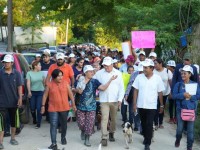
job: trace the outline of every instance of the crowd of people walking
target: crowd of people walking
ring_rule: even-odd
[[[185,129],[187,136],[187,150],[192,150],[194,139],[194,124],[197,113],[197,108],[200,98],[199,75],[199,69],[198,65],[194,66],[192,63],[191,53],[185,52],[182,63],[176,65],[175,60],[170,60],[166,63],[162,59],[158,58],[156,53],[153,51],[147,56],[143,49],[137,55],[134,51],[124,59],[123,55],[117,49],[111,50],[104,47],[99,51],[94,49],[84,48],[80,51],[73,49],[69,56],[62,53],[57,53],[54,60],[50,58],[50,50],[46,49],[40,57],[39,54],[32,63],[32,68],[26,75],[26,83],[30,105],[33,123],[38,131],[42,125],[42,115],[46,114],[46,119],[50,124],[50,130],[51,144],[48,149],[58,150],[56,137],[58,127],[61,133],[61,145],[67,144],[66,136],[67,132],[67,122],[69,118],[69,111],[73,109],[73,117],[77,123],[80,130],[80,137],[84,142],[84,146],[91,146],[90,138],[94,132],[94,127],[96,122],[100,124],[101,134],[101,142],[102,146],[108,146],[108,141],[115,142],[116,122],[117,111],[121,109],[122,121],[122,127],[128,121],[131,125],[134,131],[139,131],[144,138],[143,144],[145,150],[150,150],[150,147],[153,135],[153,126],[156,130],[164,128],[164,117],[167,101],[169,104],[169,123],[177,124],[176,137],[174,146],[179,147],[182,136],[182,133]],[[16,127],[19,127],[19,118],[18,109],[22,104],[22,83],[20,73],[13,68],[14,59],[12,55],[6,54],[2,60],[4,66],[0,71],[0,149],[4,149],[3,140],[5,127],[7,123],[6,118],[6,113],[10,117],[11,137],[10,143],[13,145],[18,145],[15,135]],[[97,103],[100,103],[100,107],[97,107]],[[99,121],[97,114],[101,116]]]

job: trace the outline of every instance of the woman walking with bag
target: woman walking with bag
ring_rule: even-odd
[[[181,75],[183,82],[180,82],[176,83],[176,84],[173,91],[173,99],[176,100],[176,104],[177,108],[176,112],[177,116],[177,127],[176,136],[175,147],[179,147],[182,136],[183,129],[184,127],[184,123],[187,122],[187,150],[192,150],[192,148],[194,140],[194,124],[195,118],[196,100],[197,102],[200,98],[200,89],[199,84],[190,80],[190,78],[193,73],[193,69],[191,66],[187,65],[185,65],[182,70]],[[189,93],[187,88],[189,84],[193,86],[193,94]],[[187,113],[187,115],[184,114]]]
[[[89,139],[93,132],[93,128],[95,123],[96,107],[96,91],[97,89],[102,90],[102,91],[107,89],[111,82],[111,81],[116,79],[118,77],[116,76],[112,76],[110,80],[104,85],[100,85],[102,84],[96,79],[92,79],[92,78],[94,74],[94,68],[90,65],[85,65],[83,71],[85,75],[84,78],[85,79],[80,82],[85,82],[83,83],[78,82],[77,88],[74,91],[77,93],[81,94],[79,103],[77,106],[77,119],[78,125],[81,131],[81,139],[86,141],[85,142],[84,144],[87,146],[91,146]]]
[[[43,72],[41,72],[41,66],[40,62],[36,61],[35,60],[32,64],[32,68],[33,70],[28,72],[26,76],[27,82],[28,96],[30,99],[30,104],[31,112],[33,119],[33,124],[38,124],[34,127],[37,129],[40,128],[42,118],[41,111],[42,102],[42,98],[44,90],[44,87],[45,77]]]

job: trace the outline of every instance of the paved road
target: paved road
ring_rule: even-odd
[[[5,150],[38,150],[36,149],[46,150],[47,148],[51,143],[50,144],[49,124],[44,121],[43,121],[40,129],[35,129],[33,125],[31,124],[25,125],[24,129],[23,129],[21,134],[17,136],[17,140],[19,141],[20,145],[16,146],[13,146],[9,144],[9,137],[4,138],[4,144]],[[58,139],[57,137],[58,145],[59,149],[72,150],[98,150],[99,143],[100,141],[101,133],[100,131],[96,131],[94,135],[91,138],[91,142],[92,146],[89,148],[84,146],[83,141],[80,140],[80,132],[75,122],[70,122],[68,125],[68,130],[67,137],[68,145],[64,146],[60,144],[60,134],[58,134]],[[164,124],[165,128],[164,129],[160,129],[157,131],[155,131],[154,140],[156,141],[152,143],[151,148],[153,150],[185,150],[186,148],[186,139],[184,135],[182,142],[181,140],[181,144],[179,149],[174,147],[175,135],[175,125],[171,125],[165,122]],[[124,150],[125,144],[122,131],[121,124],[122,123],[120,117],[121,119],[120,113],[118,113],[117,126],[117,131],[115,135],[116,139],[116,142],[110,143],[109,141],[108,146],[109,147],[102,147],[102,150]],[[137,132],[134,132],[133,143],[130,144],[130,150],[143,150],[144,146],[142,144],[143,139],[141,135]],[[200,144],[195,143],[193,149],[194,150],[200,150]]]

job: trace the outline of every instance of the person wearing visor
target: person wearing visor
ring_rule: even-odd
[[[192,150],[192,148],[194,140],[194,123],[195,119],[191,120],[184,119],[182,112],[183,110],[184,109],[192,111],[195,113],[196,105],[196,100],[197,102],[200,98],[200,88],[198,83],[193,81],[190,79],[192,75],[193,73],[194,75],[193,68],[189,65],[185,65],[181,71],[181,77],[182,81],[175,84],[173,91],[173,98],[176,102],[176,109],[177,125],[176,136],[175,147],[179,147],[182,136],[184,125],[186,122],[187,140],[187,150]],[[194,93],[192,94],[188,92],[187,86],[193,84],[195,86],[193,90]],[[194,116],[195,118],[195,114],[194,113]]]
[[[5,55],[2,61],[4,66],[3,69],[0,69],[0,125],[1,123],[0,130],[0,149],[4,149],[3,142],[4,132],[6,121],[6,114],[8,113],[10,119],[11,131],[11,135],[10,144],[14,145],[18,145],[18,141],[15,139],[16,127],[19,127],[20,122],[19,121],[19,116],[18,107],[21,107],[22,105],[22,83],[23,85],[21,74],[17,70],[13,68],[14,60],[13,56],[10,54],[6,54],[8,55]]]

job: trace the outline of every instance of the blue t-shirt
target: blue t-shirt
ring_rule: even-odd
[[[77,105],[77,109],[81,110],[82,111],[95,111],[96,109],[96,91],[101,84],[97,79],[91,79],[86,85],[85,90],[84,88],[83,92],[80,97],[80,101],[78,107]]]
[[[72,68],[74,73],[75,83],[74,82],[74,87],[78,86],[77,85],[78,80],[76,80],[76,78],[79,74],[83,74],[83,71],[82,70],[80,71],[76,69],[76,66],[73,66]]]

